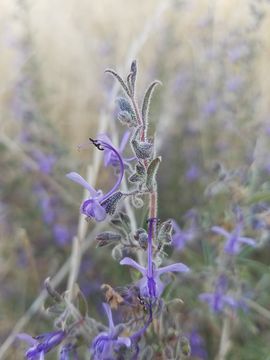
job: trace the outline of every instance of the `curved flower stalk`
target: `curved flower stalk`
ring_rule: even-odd
[[[83,202],[81,206],[81,213],[85,214],[88,218],[93,218],[97,221],[103,221],[106,217],[106,216],[110,211],[106,205],[110,205],[109,200],[113,195],[117,195],[116,191],[120,186],[124,173],[124,165],[123,160],[121,156],[117,150],[109,143],[103,140],[95,140],[89,139],[99,150],[106,150],[114,153],[119,162],[120,169],[120,173],[116,182],[112,188],[109,192],[105,194],[100,190],[96,190],[81,176],[75,172],[68,173],[66,176],[71,180],[79,184],[89,191],[91,197]],[[119,199],[121,194],[119,193]]]
[[[224,247],[224,251],[229,254],[231,255],[235,255],[239,253],[241,249],[241,244],[246,244],[254,247],[256,246],[256,242],[254,239],[246,237],[241,236],[242,228],[243,230],[243,226],[240,222],[231,233],[229,232],[223,228],[218,226],[214,226],[210,229],[214,232],[224,237],[225,237],[226,241]]]
[[[199,295],[199,300],[207,302],[211,310],[215,313],[219,313],[226,307],[224,306],[228,306],[234,310],[242,306],[244,304],[242,302],[237,300],[233,297],[229,295],[227,295],[228,285],[228,281],[226,276],[224,275],[223,275],[218,278],[215,289],[216,290],[212,293],[203,293]]]
[[[122,331],[122,327],[118,326],[115,326],[113,321],[111,309],[109,305],[103,302],[103,307],[107,316],[109,324],[109,328],[108,332],[102,332],[97,336],[94,339],[92,343],[91,350],[93,354],[95,360],[103,360],[112,359],[115,352],[117,352],[120,348],[124,346],[129,348],[131,345],[131,341],[129,337],[118,337],[119,333]]]
[[[58,330],[50,333],[45,333],[35,337],[31,337],[30,335],[26,334],[19,334],[18,337],[19,339],[24,341],[28,343],[31,347],[26,351],[25,355],[26,359],[31,360],[41,360],[45,359],[45,354],[57,346],[64,340],[66,336],[66,332],[62,330]]]
[[[128,265],[134,268],[140,272],[143,276],[137,283],[138,288],[139,286],[141,296],[151,298],[159,298],[163,291],[165,286],[163,282],[161,281],[160,276],[165,273],[170,272],[188,272],[189,268],[185,265],[181,263],[177,263],[166,266],[160,268],[156,268],[153,261],[152,250],[153,225],[156,219],[150,219],[149,223],[148,236],[148,262],[146,268],[139,264],[131,258],[126,257],[120,261],[120,265]]]

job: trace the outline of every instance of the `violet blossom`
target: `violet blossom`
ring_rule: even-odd
[[[45,333],[35,337],[31,337],[30,335],[26,334],[20,334],[19,333],[18,338],[26,342],[30,345],[30,348],[26,351],[25,355],[26,359],[31,360],[41,360],[45,359],[45,354],[57,346],[64,340],[66,336],[66,332],[62,330],[58,330],[50,333]]]
[[[108,148],[104,148],[104,164],[106,167],[110,165],[114,167],[115,167],[119,166],[119,158],[116,154],[115,152]],[[124,164],[129,164],[127,163],[133,160],[137,158],[136,157],[126,158],[123,157],[123,153],[128,142],[128,140],[130,136],[130,131],[126,131],[123,135],[119,147],[119,149],[117,149],[118,154],[120,155]],[[113,147],[113,145],[109,137],[105,134],[102,134],[98,136],[99,139]]]
[[[243,305],[242,304],[242,303],[234,298],[233,296],[227,295],[228,287],[228,280],[226,276],[225,275],[221,275],[218,279],[215,287],[215,291],[212,293],[203,293],[199,295],[199,300],[207,302],[211,310],[215,313],[219,313],[223,310],[225,306],[228,306],[232,308],[232,309],[236,309]]]
[[[94,140],[90,139],[95,146],[100,150],[108,150],[114,153],[114,155],[119,159],[120,173],[118,179],[112,189],[105,194],[100,190],[96,190],[81,176],[77,172],[72,172],[66,175],[69,179],[79,184],[89,191],[91,197],[83,202],[81,206],[81,213],[85,214],[88,218],[93,218],[97,221],[103,221],[106,217],[105,201],[109,199],[116,191],[120,186],[124,173],[124,165],[123,160],[121,156],[117,150],[111,145],[105,141],[101,140]]]
[[[149,223],[148,236],[148,262],[146,268],[139,264],[131,258],[127,257],[121,260],[120,265],[128,265],[136,269],[141,273],[143,277],[137,282],[137,286],[139,287],[141,296],[145,297],[156,298],[160,297],[163,291],[165,286],[163,282],[161,281],[160,276],[165,273],[170,272],[188,272],[189,268],[185,265],[181,263],[177,263],[166,266],[157,269],[153,261],[152,254],[152,244],[153,228],[153,224],[156,219],[150,219]]]
[[[111,309],[109,305],[103,302],[103,307],[106,313],[109,323],[109,329],[107,332],[105,331],[102,332],[94,338],[91,348],[95,360],[103,360],[112,359],[114,352],[119,350],[123,346],[127,347],[131,347],[131,341],[129,337],[120,337],[118,336],[121,331],[121,327],[115,326],[113,321]]]
[[[191,226],[187,229],[183,230],[174,219],[171,220],[174,232],[172,236],[172,244],[176,249],[180,251],[183,250],[187,243],[191,241],[197,236],[197,232],[194,221],[192,221]]]
[[[241,249],[241,244],[246,244],[252,246],[256,246],[256,242],[254,239],[246,237],[241,236],[241,231],[242,233],[243,226],[242,222],[241,222],[236,225],[235,229],[231,232],[229,232],[223,228],[218,226],[214,226],[210,229],[214,232],[224,237],[225,237],[226,241],[224,247],[224,251],[229,254],[231,255],[235,255],[239,253]]]

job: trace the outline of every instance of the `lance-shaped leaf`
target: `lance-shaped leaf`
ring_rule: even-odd
[[[160,156],[152,160],[147,169],[146,185],[147,189],[151,192],[155,190],[156,186],[156,175],[161,161],[161,157]]]
[[[110,69],[106,69],[105,72],[106,73],[108,73],[114,76],[119,82],[123,89],[126,93],[129,97],[130,95],[130,93],[128,88],[124,81],[121,77],[121,76],[117,74],[114,70]]]
[[[118,191],[114,193],[108,198],[104,201],[102,202],[102,206],[105,210],[107,214],[112,215],[113,215],[119,202],[122,198],[124,195],[122,192]]]
[[[101,233],[96,236],[97,243],[97,247],[102,247],[114,243],[114,244],[120,241],[121,239],[121,235],[116,233],[114,233],[110,231],[106,231]]]
[[[142,119],[145,124],[147,121],[149,110],[149,108],[152,96],[154,89],[157,85],[161,85],[161,82],[156,80],[153,82],[152,82],[146,91],[143,102],[142,109]]]

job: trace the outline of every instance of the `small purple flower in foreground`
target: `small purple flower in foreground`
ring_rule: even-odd
[[[120,166],[119,165],[119,158],[115,153],[115,152],[108,148],[104,148],[104,164],[106,167],[110,165],[114,167]],[[117,149],[118,153],[121,157],[124,164],[126,164],[131,161],[135,159],[136,159],[136,157],[126,158],[123,157],[123,153],[128,142],[129,137],[130,135],[130,131],[126,131],[123,135],[119,147],[119,149]],[[102,134],[98,136],[99,139],[113,147],[113,145],[111,141],[107,135],[106,134]]]
[[[61,330],[60,330],[49,333],[45,333],[35,337],[31,337],[30,335],[26,334],[19,334],[18,337],[19,339],[27,342],[31,347],[26,351],[25,356],[28,360],[42,360],[44,359],[44,355],[62,342],[66,336],[66,332]]]
[[[199,300],[207,302],[210,308],[214,313],[218,313],[222,311],[226,305],[234,309],[238,309],[243,304],[232,297],[233,296],[226,295],[228,288],[228,281],[226,276],[225,275],[221,275],[218,279],[216,284],[215,291],[214,293],[203,293],[199,295]]]
[[[177,263],[156,269],[152,257],[152,244],[153,224],[156,219],[150,219],[149,223],[148,238],[148,263],[146,268],[139,264],[131,258],[127,257],[121,260],[120,265],[127,265],[131,266],[139,271],[143,276],[138,282],[137,285],[139,287],[141,296],[146,297],[155,298],[160,297],[163,291],[165,286],[160,279],[161,275],[168,272],[188,272],[189,268],[185,265],[181,263]]]
[[[240,236],[243,228],[243,224],[242,223],[238,223],[235,228],[231,233],[227,231],[221,227],[217,226],[214,226],[210,229],[214,232],[224,237],[225,237],[226,241],[224,247],[224,251],[230,255],[234,255],[238,254],[241,249],[241,244],[246,244],[252,246],[256,246],[256,242],[254,239]]]
[[[103,306],[107,316],[109,323],[109,328],[108,332],[102,332],[97,336],[95,338],[92,343],[91,349],[95,360],[103,360],[112,359],[114,352],[119,350],[123,346],[127,347],[131,347],[131,341],[129,337],[120,337],[118,336],[120,328],[114,325],[111,309],[109,305],[103,302]]]
[[[101,190],[96,190],[82,177],[76,172],[72,172],[66,175],[69,179],[79,184],[89,191],[91,197],[83,202],[81,206],[81,212],[90,218],[93,218],[97,221],[103,221],[106,217],[106,210],[104,206],[105,201],[109,199],[115,192],[120,186],[124,173],[124,164],[121,156],[118,152],[113,146],[106,142],[102,140],[92,140],[90,139],[95,146],[100,150],[103,150],[107,149],[115,154],[119,161],[120,173],[117,181],[111,190],[106,194],[104,196]]]

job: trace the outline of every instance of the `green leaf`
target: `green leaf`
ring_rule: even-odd
[[[151,162],[147,169],[147,173],[146,186],[150,192],[154,190],[156,186],[156,176],[159,166],[161,162],[161,157],[159,156],[151,161]]]
[[[149,110],[149,107],[152,96],[154,89],[157,85],[161,85],[161,82],[157,80],[156,80],[152,83],[151,83],[146,92],[144,98],[142,108],[142,119],[144,123],[147,121],[148,114]]]
[[[128,88],[124,81],[121,77],[121,76],[117,74],[114,70],[111,69],[107,69],[106,68],[105,73],[109,73],[115,77],[119,82],[123,89],[130,98],[130,93]]]

